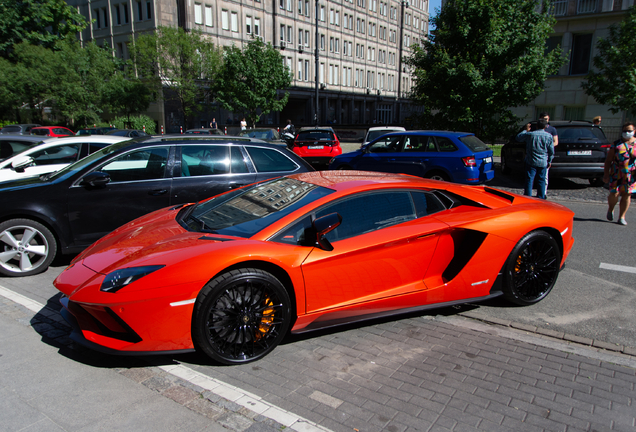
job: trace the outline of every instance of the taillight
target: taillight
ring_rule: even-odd
[[[474,156],[463,157],[462,160],[463,162],[466,167],[476,167],[476,163],[475,158]]]
[[[601,148],[611,148],[611,144],[604,144],[606,145],[601,145]]]

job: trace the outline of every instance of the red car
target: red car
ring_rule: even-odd
[[[75,133],[71,130],[65,127],[57,126],[41,126],[39,127],[35,127],[31,129],[30,133],[33,135],[45,136],[54,137],[60,137],[75,136]]]
[[[259,359],[274,349],[288,332],[296,333],[389,315],[486,299],[502,295],[517,305],[531,305],[545,298],[552,289],[572,247],[573,212],[561,205],[481,186],[466,186],[403,175],[354,171],[325,171],[292,175],[250,185],[195,204],[180,205],[153,212],[112,232],[81,253],[53,283],[62,293],[63,315],[76,328],[70,337],[97,350],[112,353],[158,353],[199,349],[222,364],[239,364]]]
[[[339,141],[334,131],[331,127],[303,127],[298,132],[291,148],[292,151],[312,165],[327,166],[332,158],[343,153]]]

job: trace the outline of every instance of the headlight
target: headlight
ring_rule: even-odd
[[[164,267],[164,265],[155,265],[151,266],[134,267],[117,270],[108,274],[104,280],[100,288],[100,291],[113,293],[135,281],[151,273]]]

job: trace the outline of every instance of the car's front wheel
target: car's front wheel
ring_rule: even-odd
[[[195,304],[192,333],[194,342],[197,348],[216,361],[228,365],[245,363],[262,358],[274,349],[280,342],[288,331],[291,321],[291,312],[290,297],[281,282],[271,274],[259,269],[246,268],[229,271],[215,278],[202,289]]]
[[[55,238],[49,229],[40,223],[29,219],[11,219],[0,224],[0,273],[7,276],[28,276],[40,273],[46,270],[55,257],[57,250],[57,244]]]
[[[538,302],[545,298],[552,289],[557,279],[560,266],[560,252],[558,244],[551,235],[544,231],[539,230],[528,233],[520,240],[511,253],[507,260],[505,267],[503,290],[505,298],[516,305],[530,305]]]

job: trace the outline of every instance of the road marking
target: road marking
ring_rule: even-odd
[[[600,263],[600,264],[599,268],[618,271],[629,273],[632,273],[636,274],[636,267],[623,266],[619,265]]]
[[[332,431],[302,417],[268,403],[258,396],[189,368],[180,364],[175,365],[159,366],[159,368],[172,375],[208,390],[217,395],[240,405],[255,413],[265,416],[297,432],[330,432]],[[27,308],[35,313],[41,313],[46,306],[38,302],[4,287],[0,286],[0,296],[4,297]]]

